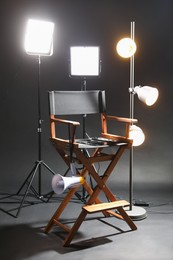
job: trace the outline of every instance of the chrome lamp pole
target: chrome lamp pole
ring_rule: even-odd
[[[139,100],[143,102],[147,105],[149,106],[153,105],[156,101],[158,97],[159,93],[157,89],[149,86],[135,86],[134,73],[135,64],[134,63],[134,55],[136,51],[135,36],[135,23],[133,20],[131,23],[131,33],[130,38],[124,38],[119,41],[117,45],[117,51],[120,56],[124,58],[130,58],[130,85],[129,89],[130,99],[130,118],[134,120],[134,97],[136,93],[137,95]],[[145,140],[145,136],[141,128],[138,127],[132,123],[130,126],[129,133],[129,138],[133,139],[133,143],[130,149],[129,168],[129,199],[130,205],[128,211],[127,209],[127,213],[132,219],[136,220],[140,220],[143,219],[147,217],[146,210],[143,208],[138,206],[134,206],[133,203],[133,182],[134,160],[134,146],[138,146],[142,144]]]

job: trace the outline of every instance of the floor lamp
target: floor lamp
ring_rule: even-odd
[[[37,57],[38,67],[38,122],[38,126],[37,130],[38,136],[38,159],[35,163],[34,166],[17,193],[18,196],[26,184],[27,187],[17,212],[16,217],[18,216],[24,204],[29,191],[31,190],[35,197],[45,202],[47,202],[43,199],[48,197],[48,195],[42,195],[41,184],[41,170],[43,165],[52,175],[56,174],[51,169],[42,159],[41,143],[42,127],[41,109],[40,94],[40,74],[41,56],[51,56],[53,53],[53,38],[54,24],[51,22],[29,19],[27,25],[26,29],[25,42],[24,46],[26,53],[30,55],[34,55]],[[32,185],[33,181],[37,172],[38,172],[38,192]]]
[[[145,104],[149,106],[153,105],[156,101],[158,97],[159,93],[157,89],[149,86],[135,86],[134,79],[134,55],[136,51],[135,36],[135,21],[131,22],[131,37],[129,38],[124,38],[119,41],[117,45],[117,51],[120,56],[124,58],[130,58],[130,85],[129,89],[130,99],[130,118],[134,119],[134,97],[136,93],[140,101],[144,102]],[[129,131],[129,137],[134,140],[133,141],[133,145],[132,145],[130,150],[129,173],[129,198],[130,206],[128,210],[127,209],[127,213],[132,219],[136,220],[140,220],[143,219],[147,217],[146,210],[143,208],[138,206],[134,206],[133,203],[133,164],[134,158],[133,159],[134,148],[132,147],[141,145],[144,142],[145,136],[141,128],[140,128],[135,125],[131,124]]]
[[[88,77],[89,78],[100,77],[101,68],[100,53],[100,48],[97,46],[73,46],[71,47],[70,48],[70,77],[74,78],[78,78],[81,79],[81,91],[86,91],[87,89],[86,85]],[[90,137],[86,131],[86,116],[88,115],[82,115],[83,129],[83,137],[85,140],[86,136],[88,138]],[[85,195],[85,191],[83,188],[83,195],[81,196],[77,194],[76,193],[77,196],[80,200],[85,202],[86,197]],[[82,151],[88,155],[86,156],[90,156],[87,150],[85,149]],[[90,179],[91,183],[93,182]]]

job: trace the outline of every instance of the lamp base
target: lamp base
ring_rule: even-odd
[[[124,208],[129,217],[133,220],[142,220],[146,218],[147,216],[146,210],[144,208],[137,206],[132,206],[132,209],[129,208],[131,207],[126,207]]]

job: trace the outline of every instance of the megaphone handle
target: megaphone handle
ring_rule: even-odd
[[[70,164],[70,168],[72,175],[72,176],[76,176],[76,168],[74,162],[71,162]]]

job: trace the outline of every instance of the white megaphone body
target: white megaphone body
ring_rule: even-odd
[[[57,174],[53,176],[52,181],[52,187],[53,191],[57,194],[62,194],[67,188],[74,187],[80,184],[84,183],[84,178],[80,176],[64,177],[59,174]]]

